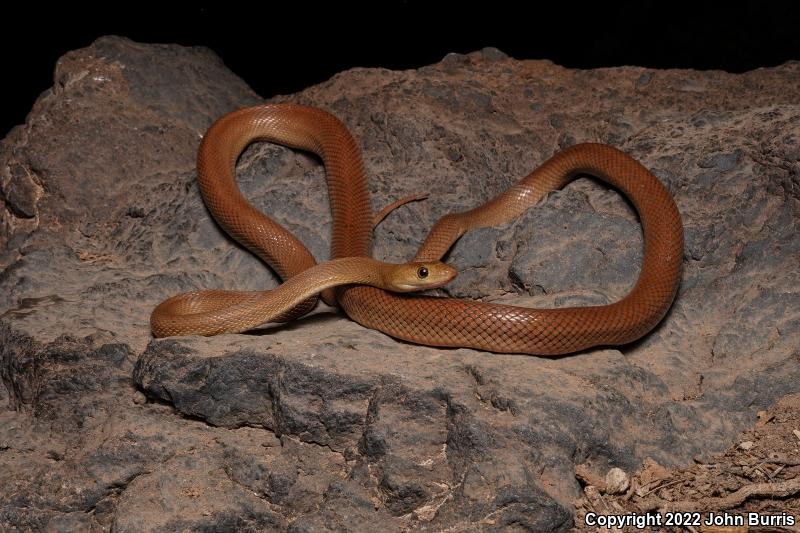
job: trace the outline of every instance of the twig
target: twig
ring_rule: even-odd
[[[717,498],[710,498],[704,501],[703,507],[710,510],[718,510],[727,509],[738,506],[751,497],[762,497],[784,498],[800,492],[800,477],[790,480],[771,483],[756,483],[744,486],[728,496]],[[691,501],[678,501],[669,504],[670,509],[678,511],[688,511],[695,510],[697,506],[697,502]]]
[[[771,480],[772,479],[786,467],[783,465],[779,465],[776,469],[770,476]]]
[[[660,485],[650,490],[641,496],[641,498],[643,498],[648,495],[660,489],[668,487],[676,484],[682,481],[683,480],[674,480],[674,481]]]
[[[800,466],[800,460],[796,460],[784,458],[779,458],[769,459],[765,458],[760,460],[763,463],[774,464],[784,466]]]

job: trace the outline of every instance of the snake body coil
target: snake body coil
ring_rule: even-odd
[[[619,302],[601,306],[548,309],[534,309],[445,298],[422,297],[391,293],[371,286],[349,285],[336,290],[336,299],[347,315],[361,324],[411,342],[435,346],[467,347],[496,352],[549,355],[569,353],[600,345],[617,345],[634,341],[652,329],[669,309],[679,284],[683,251],[683,228],[677,208],[666,188],[644,167],[620,151],[606,145],[582,144],[563,150],[512,187],[476,209],[443,217],[434,227],[417,254],[415,261],[438,261],[458,237],[470,229],[500,224],[513,219],[547,194],[583,174],[593,175],[619,189],[635,206],[643,228],[644,254],[640,276],[633,290]],[[265,140],[313,152],[321,157],[325,166],[333,220],[331,259],[369,256],[372,225],[367,186],[359,149],[343,123],[328,113],[314,108],[283,104],[246,108],[224,116],[213,125],[204,138],[198,154],[198,176],[204,200],[218,223],[235,239],[269,263],[282,278],[290,278],[316,264],[309,251],[283,227],[251,206],[241,195],[235,183],[235,164],[243,149],[254,140]],[[299,315],[308,309],[312,302],[295,311]]]

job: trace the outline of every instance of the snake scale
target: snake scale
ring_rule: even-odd
[[[475,348],[493,352],[550,355],[569,353],[600,345],[618,345],[632,342],[647,333],[662,319],[672,303],[680,280],[683,252],[683,228],[679,212],[667,189],[643,166],[619,150],[603,144],[579,144],[559,152],[513,186],[477,208],[444,216],[435,224],[413,261],[439,266],[438,261],[461,235],[474,228],[498,225],[515,218],[546,195],[582,175],[593,175],[621,191],[635,207],[643,228],[644,252],[640,275],[633,289],[622,299],[609,305],[548,309],[536,309],[455,299],[393,293],[373,286],[347,284],[346,280],[364,278],[359,269],[371,268],[362,261],[351,264],[340,259],[369,257],[372,225],[367,183],[359,148],[345,126],[336,117],[319,109],[289,104],[272,104],[242,109],[226,115],[213,124],[204,137],[198,153],[198,177],[203,198],[215,219],[228,234],[267,262],[285,280],[319,267],[304,245],[279,224],[253,207],[240,193],[235,181],[235,166],[240,153],[253,141],[269,141],[319,154],[325,166],[332,216],[331,259],[341,262],[341,269],[325,273],[335,279],[325,287],[342,285],[323,296],[336,301],[350,318],[365,326],[411,342],[433,346]],[[245,329],[235,313],[225,317],[226,309],[245,303],[258,307],[258,301],[269,302],[269,298],[224,291],[194,292],[192,309],[220,314],[231,323],[228,332]],[[172,330],[164,320],[171,314],[154,312],[151,322],[155,336],[183,334],[183,330]],[[277,318],[284,319],[304,314],[316,303],[312,297]],[[207,314],[187,315],[201,330]]]

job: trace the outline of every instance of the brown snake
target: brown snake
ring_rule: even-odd
[[[657,324],[668,310],[679,285],[683,252],[683,228],[678,210],[668,191],[646,168],[625,154],[607,145],[583,144],[564,149],[513,186],[478,208],[445,216],[436,223],[417,254],[415,261],[435,264],[461,235],[471,229],[501,224],[516,217],[547,194],[584,174],[594,175],[620,190],[635,206],[643,228],[644,252],[641,272],[634,288],[621,300],[609,305],[550,309],[535,309],[446,298],[410,296],[363,285],[346,285],[335,290],[335,298],[348,316],[361,324],[401,339],[425,345],[476,348],[494,352],[550,355],[569,353],[595,346],[625,344],[640,338]],[[205,204],[225,231],[272,266],[283,279],[292,278],[317,264],[307,249],[291,233],[252,206],[242,196],[235,183],[235,164],[244,147],[257,140],[269,141],[316,153],[322,158],[326,171],[333,223],[331,259],[369,257],[372,223],[366,179],[359,150],[345,126],[337,118],[319,109],[286,104],[249,107],[224,116],[210,127],[198,152],[198,177]],[[190,305],[180,295],[165,302],[154,311],[150,324],[156,337],[189,333],[214,334],[202,331],[209,313],[226,315],[227,306],[251,305],[258,308],[257,298],[248,293],[217,291],[189,293],[194,300]],[[198,330],[173,328],[169,320],[175,316],[165,304],[171,300],[189,314],[187,320]],[[369,268],[363,264],[353,266],[342,260],[343,270],[333,276],[364,276],[352,269]],[[290,316],[300,316],[316,302],[312,299],[294,309]],[[234,323],[226,331],[242,331],[243,327],[235,313],[228,319]],[[292,300],[292,304],[321,289],[322,285]]]

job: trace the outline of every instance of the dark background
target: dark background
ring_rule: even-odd
[[[324,80],[342,70],[356,66],[407,69],[437,62],[449,52],[469,52],[491,45],[518,59],[548,59],[570,68],[589,68],[628,65],[664,68],[719,69],[735,72],[777,65],[789,60],[800,60],[800,1],[744,3],[724,2],[622,2],[598,1],[585,6],[570,1],[528,2],[489,1],[482,4],[413,1],[346,4],[336,0],[318,6],[289,0],[280,4],[262,0],[258,7],[221,3],[168,8],[167,4],[124,8],[108,3],[87,8],[32,5],[13,8],[3,7],[0,39],[3,103],[0,107],[0,138],[14,125],[22,123],[37,96],[51,85],[54,62],[67,51],[89,45],[97,37],[108,34],[123,35],[140,42],[167,42],[210,47],[262,97],[290,93]]]

